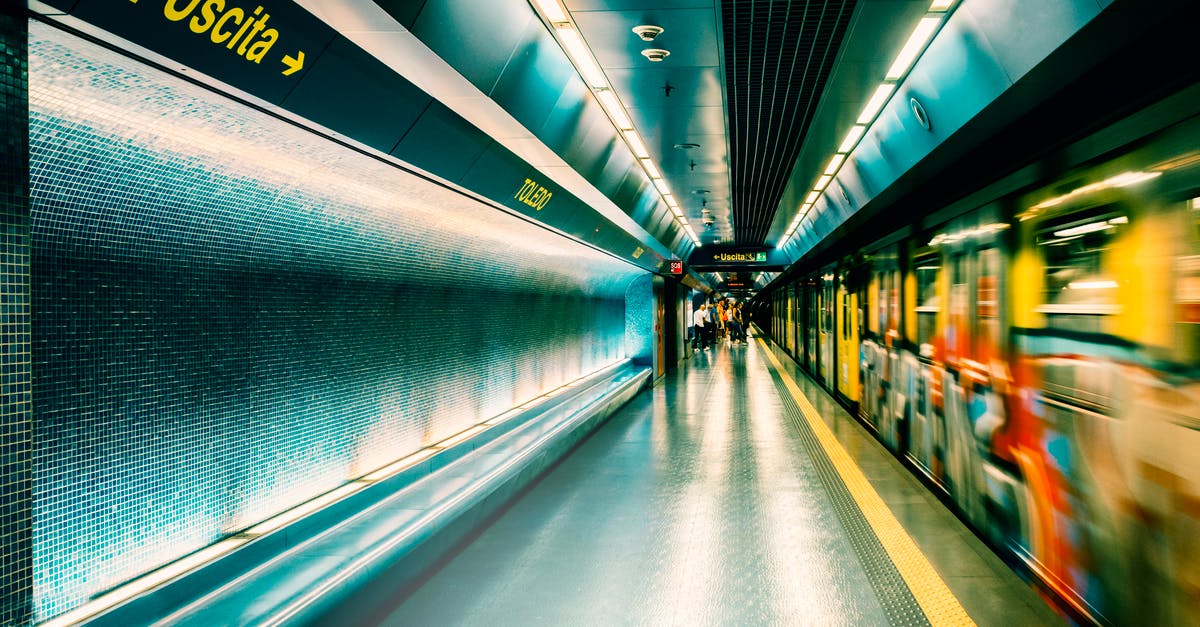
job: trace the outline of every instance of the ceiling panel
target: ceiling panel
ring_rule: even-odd
[[[586,12],[573,15],[575,21],[602,67],[609,68],[641,68],[650,69],[657,65],[684,67],[718,67],[721,61],[717,45],[718,32],[714,24],[714,10],[708,9]],[[649,23],[663,27],[664,32],[648,44],[632,32],[633,26]],[[670,56],[660,64],[649,61],[640,53],[647,48],[661,48],[670,51]]]
[[[765,241],[784,189],[834,63],[857,0],[830,0],[821,3],[780,0],[727,0],[722,3],[722,23],[724,36],[733,194],[732,205],[736,244],[760,245]]]
[[[664,9],[703,8],[713,8],[713,0],[565,0],[565,4],[571,13],[589,11],[613,11],[636,10]]]
[[[722,50],[717,6],[714,0],[679,2],[652,0],[648,2],[612,0],[574,1],[565,2],[580,33],[603,68],[610,85],[620,99],[688,219],[706,244],[730,240],[733,233],[732,215],[729,209],[729,167]],[[653,42],[643,42],[631,29],[639,24],[655,24],[665,29]],[[665,48],[673,53],[660,63],[651,62],[640,53],[647,48]],[[712,227],[704,228],[703,197],[690,193],[695,189],[708,189]],[[684,151],[674,146],[689,143],[701,144],[697,149]]]

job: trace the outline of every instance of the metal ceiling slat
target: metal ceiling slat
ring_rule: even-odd
[[[727,89],[729,100],[730,164],[734,186],[730,196],[735,244],[756,245],[764,242],[788,178],[846,30],[857,0],[825,0],[805,3],[800,11],[788,0],[730,0],[721,4],[726,47]]]

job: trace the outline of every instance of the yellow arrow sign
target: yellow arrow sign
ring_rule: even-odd
[[[297,56],[285,55],[282,60],[282,61],[287,68],[282,71],[282,75],[289,76],[303,68],[305,55],[303,51],[298,51]]]

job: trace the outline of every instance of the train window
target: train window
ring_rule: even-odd
[[[916,312],[918,324],[917,337],[921,356],[932,357],[932,339],[936,331],[937,315],[940,310],[940,305],[937,290],[937,283],[941,267],[940,258],[936,251],[928,250],[923,253],[919,252],[914,260],[917,283],[917,303]]]
[[[1035,240],[1045,260],[1046,281],[1043,303],[1037,310],[1046,315],[1048,327],[1066,330],[1092,332],[1101,332],[1103,317],[1120,311],[1117,293],[1118,284],[1102,262],[1105,253],[1130,221],[1129,212],[1116,205],[1107,205],[1048,219],[1038,226]]]
[[[875,275],[875,306],[874,308],[875,316],[871,318],[871,331],[878,335],[883,335],[884,330],[888,329],[888,293],[892,287],[892,274],[887,271],[883,271]]]
[[[987,248],[979,251],[979,274],[977,278],[976,297],[976,327],[975,338],[977,343],[975,354],[980,358],[995,356],[1000,346],[1000,332],[1001,292],[1000,288],[1001,274],[1001,255],[997,248]]]

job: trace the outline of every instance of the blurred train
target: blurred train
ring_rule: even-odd
[[[1118,624],[1200,624],[1200,114],[1137,135],[1079,165],[997,197],[939,224],[926,219],[828,265],[771,287],[768,331],[811,375],[849,406],[883,443],[951,501],[975,529],[1080,612],[1100,622]]]

